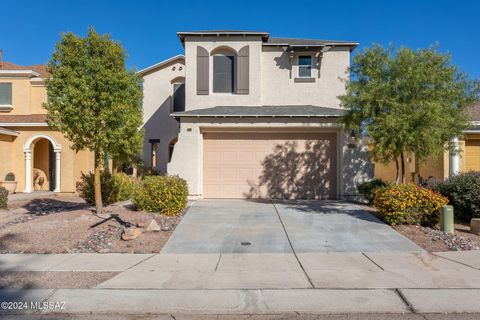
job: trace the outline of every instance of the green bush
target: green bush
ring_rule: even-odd
[[[128,175],[124,173],[120,172],[121,173],[114,173],[112,176],[113,181],[114,179],[114,183],[118,189],[118,193],[116,197],[115,201],[123,201],[131,199],[133,195],[134,186],[134,182],[133,178]]]
[[[440,182],[434,186],[434,189],[449,199],[450,203],[454,208],[455,217],[461,220],[468,222],[473,218],[480,218],[480,171],[468,171],[470,172],[461,173],[451,177],[444,181]]]
[[[108,205],[120,201],[130,200],[133,195],[134,185],[133,179],[124,173],[115,173],[112,175],[109,171],[105,170],[101,172],[101,181],[102,199],[103,205]],[[77,190],[80,196],[88,203],[93,205],[95,204],[94,185],[94,176],[92,172],[86,174],[82,173],[81,179],[77,184]]]
[[[184,209],[187,203],[188,189],[186,181],[176,176],[146,176],[143,181],[139,183],[134,193],[133,200],[138,209],[168,215],[176,215]]]
[[[373,204],[377,208],[380,215],[385,222],[391,225],[402,224],[418,224],[430,226],[435,225],[439,220],[439,212],[442,205],[448,204],[448,199],[436,192],[413,184],[397,185],[382,187],[375,189]]]
[[[8,192],[6,188],[2,187],[0,187],[0,209],[7,209],[8,196]]]
[[[384,187],[388,185],[388,183],[380,179],[373,179],[373,180],[366,182],[363,183],[358,186],[358,190],[360,194],[361,194],[365,197],[369,204],[372,204],[374,195],[373,191],[377,188],[382,187]]]

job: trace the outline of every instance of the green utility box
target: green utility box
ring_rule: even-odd
[[[444,232],[445,233],[453,234],[454,232],[454,211],[453,206],[449,205],[445,205],[441,207],[440,218],[440,230]]]

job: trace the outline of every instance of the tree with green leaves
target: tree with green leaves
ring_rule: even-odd
[[[347,111],[341,120],[345,124],[346,128],[365,136],[371,144],[371,156],[373,160],[385,164],[395,161],[397,172],[396,184],[406,182],[405,154],[413,154],[421,161],[433,156],[438,155],[452,147],[451,141],[454,137],[461,136],[464,129],[468,127],[468,118],[465,111],[466,107],[478,100],[480,89],[479,81],[470,79],[452,64],[450,55],[438,52],[436,47],[414,50],[403,47],[396,50],[392,47],[384,48],[377,44],[357,54],[353,59],[350,70],[351,78],[346,85],[347,93],[340,98]]]
[[[93,152],[95,156],[94,183],[95,187],[95,201],[97,214],[101,214],[103,210],[100,177],[104,159],[107,155],[113,159],[125,159],[134,155],[140,151],[143,140],[143,135],[140,129],[142,122],[142,83],[140,78],[136,76],[134,71],[127,70],[125,64],[126,54],[120,43],[115,41],[108,35],[100,35],[91,27],[87,36],[83,38],[69,32],[62,34],[61,40],[57,44],[48,65],[49,76],[46,80],[48,102],[43,105],[48,112],[48,123],[50,127],[63,133],[71,142],[71,148],[76,151],[89,150]]]

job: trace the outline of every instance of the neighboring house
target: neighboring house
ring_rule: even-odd
[[[445,179],[459,172],[474,171],[480,171],[480,102],[466,109],[471,121],[471,127],[464,132],[462,137],[452,140],[456,147],[457,152],[445,152],[441,155],[424,161],[420,161],[413,156],[406,157],[408,161],[407,172],[407,180],[414,182],[419,182],[428,178]],[[394,181],[396,173],[395,164],[382,165],[377,163],[375,166],[375,177],[388,181]]]
[[[258,198],[327,199],[356,198],[357,184],[373,176],[373,166],[368,160],[366,146],[357,143],[338,123],[338,119],[343,113],[338,96],[344,94],[351,52],[359,43],[352,42],[270,37],[267,32],[233,31],[178,32],[178,36],[185,49],[185,56],[178,56],[138,72],[144,79],[144,105],[146,137],[145,163],[171,175],[178,175],[187,180],[191,196],[209,198]],[[174,106],[177,100],[185,101],[181,106]]]
[[[37,190],[49,190],[57,192],[74,192],[82,171],[86,172],[93,168],[94,164],[93,154],[89,152],[75,152],[69,148],[69,143],[60,132],[50,130],[46,122],[46,111],[41,104],[46,101],[47,95],[44,80],[47,74],[45,65],[21,66],[8,62],[2,62],[0,53],[0,181],[4,180],[7,173],[13,173],[17,182],[17,192],[31,192]]]

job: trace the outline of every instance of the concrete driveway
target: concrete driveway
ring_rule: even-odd
[[[266,253],[337,252],[366,252],[391,251],[402,252],[423,251],[422,249],[370,214],[364,211],[358,205],[337,201],[300,201],[294,202],[231,200],[199,200],[193,204],[169,241],[161,253]]]

